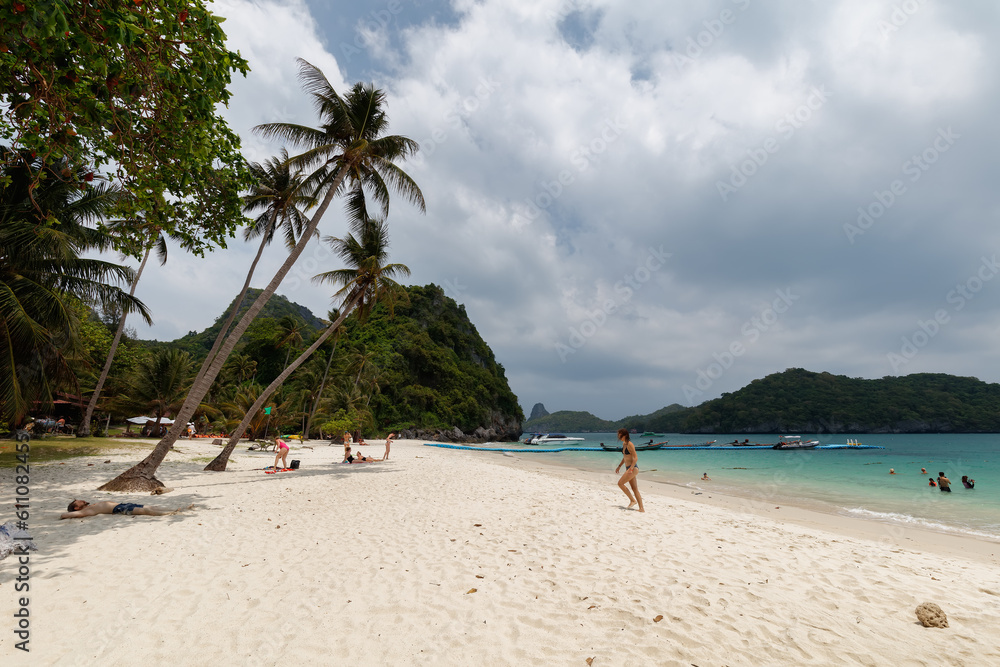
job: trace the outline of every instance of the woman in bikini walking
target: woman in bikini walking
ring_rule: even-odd
[[[614,471],[618,473],[623,465],[627,465],[625,472],[618,481],[618,485],[629,499],[628,509],[638,505],[638,511],[644,512],[642,499],[639,492],[636,478],[638,473],[637,461],[638,457],[634,445],[631,441],[628,429],[623,428],[618,430],[618,438],[623,444],[623,458]]]

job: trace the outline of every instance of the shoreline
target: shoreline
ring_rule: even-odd
[[[819,505],[789,504],[783,499],[779,505],[761,501],[749,494],[743,495],[726,490],[722,491],[704,487],[693,488],[677,480],[646,479],[640,478],[640,492],[644,493],[648,490],[658,496],[704,504],[779,521],[789,521],[798,525],[826,530],[846,536],[883,542],[897,548],[915,549],[949,557],[972,558],[985,564],[1000,565],[1000,540],[935,530],[919,526],[909,526],[873,518],[854,517],[832,511],[825,511]],[[547,469],[548,474],[607,485],[624,497],[615,487],[618,475],[597,472],[568,464],[563,465],[549,461],[532,461],[513,454],[516,463],[501,455],[500,465],[519,465],[526,469]]]
[[[853,521],[843,534],[829,527],[829,517],[763,508],[757,515],[730,498],[693,496],[690,489],[641,482],[647,513],[627,511],[612,474],[580,472],[527,459],[425,447],[418,441],[394,441],[388,462],[341,466],[342,446],[316,442],[293,446],[289,457],[303,461],[300,471],[266,475],[274,454],[236,450],[227,473],[200,470],[220,449],[207,442],[180,441],[157,474],[174,491],[162,496],[99,493],[93,489],[144,457],[147,449],[33,465],[31,533],[40,550],[31,554],[31,664],[93,663],[264,664],[331,661],[346,665],[586,664],[601,665],[923,664],[931,654],[952,665],[999,664],[1000,567],[972,552],[943,553],[908,529],[900,544],[859,533]],[[163,517],[102,516],[61,521],[57,518],[72,497],[177,507],[195,503],[194,511]],[[16,609],[11,558],[0,561],[0,615],[11,620]],[[922,602],[937,602],[949,616],[950,629],[925,628],[916,623],[914,609]],[[16,664],[30,664],[13,648],[14,634],[0,631],[0,653]],[[0,503],[12,499],[13,470],[0,468]],[[368,456],[382,456],[381,443],[360,448]]]

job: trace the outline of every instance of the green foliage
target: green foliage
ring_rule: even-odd
[[[193,375],[193,363],[188,353],[173,348],[158,351],[142,360],[133,371],[127,391],[124,395],[118,396],[118,400],[124,409],[129,409],[139,412],[148,412],[158,418],[176,410],[189,388]]]
[[[90,164],[109,168],[128,196],[120,202],[121,217],[130,218],[141,212],[150,223],[182,235],[198,252],[213,242],[222,245],[242,219],[238,193],[248,171],[239,151],[239,139],[217,113],[217,106],[229,102],[231,73],[248,71],[247,63],[239,54],[226,50],[221,18],[211,14],[205,0],[85,0],[38,0],[0,3],[0,141],[50,164],[64,159],[73,165]]]
[[[337,415],[333,418],[323,423],[320,428],[324,434],[331,437],[335,437],[343,434],[343,433],[352,431],[357,423],[357,419],[345,414],[344,411],[338,411]]]
[[[959,432],[1000,432],[1000,384],[989,384],[974,378],[927,373],[870,380],[794,369],[753,381],[740,390],[674,415],[673,430],[710,433],[767,432]]]
[[[508,385],[503,369],[469,320],[464,308],[445,295],[439,286],[407,286],[409,303],[396,305],[393,318],[385,305],[374,306],[365,326],[352,317],[344,323],[340,346],[348,354],[363,349],[378,370],[379,393],[370,396],[370,406],[378,429],[448,427],[457,426],[467,433],[479,426],[490,427],[495,418],[514,418],[523,422],[523,413]]]
[[[87,303],[121,311],[138,311],[150,321],[144,305],[111,283],[130,283],[135,272],[118,264],[85,257],[88,251],[108,247],[109,236],[93,226],[114,206],[120,194],[108,185],[83,181],[80,170],[63,161],[47,164],[25,154],[16,155],[0,146],[0,418],[20,424],[33,400],[48,403],[57,388],[76,385],[67,361],[78,354],[80,311],[75,307],[77,298]],[[33,181],[33,174],[40,174],[39,181]]]
[[[286,297],[276,294],[268,301],[246,333],[245,337],[265,337],[273,334],[276,321],[288,316],[294,317],[305,323],[303,338],[313,339],[317,332],[325,329],[327,325],[313,314],[307,307],[290,301]],[[213,325],[201,332],[190,332],[170,344],[190,352],[198,361],[202,360],[211,348],[222,326],[235,304],[231,302],[226,310],[217,317]],[[240,304],[237,320],[241,317],[260,294],[262,290],[250,288]],[[249,333],[257,326],[256,334]],[[267,319],[272,321],[263,324]]]

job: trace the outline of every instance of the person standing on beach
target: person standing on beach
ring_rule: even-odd
[[[641,496],[639,492],[636,478],[638,473],[637,460],[638,459],[634,444],[631,442],[629,433],[627,429],[622,428],[618,430],[618,438],[623,444],[623,459],[615,469],[617,475],[623,464],[627,466],[625,472],[618,481],[618,485],[629,499],[628,509],[638,505],[638,511],[644,512],[644,509]]]
[[[388,436],[385,445],[385,453],[382,460],[387,460],[390,450],[391,440],[395,437],[395,433],[391,432]]]

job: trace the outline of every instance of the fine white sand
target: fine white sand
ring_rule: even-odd
[[[610,456],[607,476],[543,467],[529,458],[431,448],[407,440],[393,444],[389,462],[341,466],[342,447],[313,441],[311,450],[293,445],[291,457],[302,460],[301,471],[266,476],[260,469],[274,457],[238,449],[227,473],[200,472],[218,448],[205,441],[180,442],[158,474],[175,491],[157,497],[98,493],[93,489],[145,455],[145,449],[31,467],[31,531],[40,549],[30,557],[31,654],[14,650],[14,630],[16,556],[0,562],[0,656],[3,664],[200,665],[240,664],[423,665],[587,665],[736,665],[1000,665],[1000,545],[983,542],[969,550],[953,537],[893,532],[871,522],[862,530],[820,514],[747,511],[746,502],[714,498],[640,480],[647,513],[625,510]],[[81,520],[57,520],[72,497],[197,508],[189,513],[163,517],[99,516]],[[949,617],[950,628],[923,628],[913,610],[926,601],[938,603]],[[0,500],[12,518],[14,474],[0,469]],[[381,457],[383,446],[372,444],[361,452]]]

